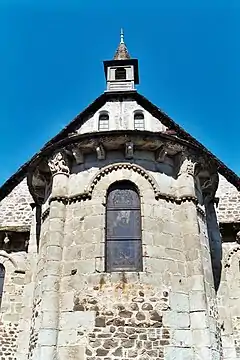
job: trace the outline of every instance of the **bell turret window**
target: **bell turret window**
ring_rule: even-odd
[[[116,69],[115,72],[115,80],[126,80],[126,69],[122,67],[120,67]]]

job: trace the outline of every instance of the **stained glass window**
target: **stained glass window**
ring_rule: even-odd
[[[138,110],[135,114],[134,112],[134,129],[139,130],[144,130],[145,126],[144,121],[144,116],[143,112],[139,111]]]
[[[5,275],[5,269],[3,265],[1,263],[0,266],[0,306],[1,304],[3,292],[3,288]]]
[[[131,182],[125,181],[114,183],[109,189],[107,196],[106,225],[106,271],[142,271],[142,253],[141,230],[141,223],[140,200],[138,192],[134,185]]]
[[[109,128],[109,117],[108,113],[102,113],[101,115],[100,113],[99,119],[98,130],[101,131],[108,130]]]

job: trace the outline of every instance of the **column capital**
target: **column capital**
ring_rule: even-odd
[[[189,154],[183,153],[182,155],[182,159],[178,175],[186,174],[189,175],[194,176],[195,166],[197,162],[194,156],[190,156]]]
[[[53,176],[60,173],[69,176],[70,172],[69,166],[69,162],[66,153],[63,151],[57,151],[59,152],[55,152],[53,156],[48,160],[48,165]]]

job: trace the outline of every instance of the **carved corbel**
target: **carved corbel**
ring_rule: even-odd
[[[5,245],[9,244],[10,242],[9,236],[7,232],[6,231],[5,236],[3,241]]]
[[[204,200],[206,203],[211,200],[214,201],[215,194],[217,190],[219,179],[217,171],[216,173],[210,173],[208,178],[202,179],[201,184],[202,193],[204,198]]]
[[[164,162],[165,160],[165,158],[167,154],[167,152],[164,146],[162,146],[156,151],[155,156],[155,158],[157,162]]]
[[[133,158],[134,150],[134,146],[132,142],[127,142],[125,146],[125,158],[129,159]]]
[[[106,157],[106,153],[104,148],[102,144],[99,144],[96,148],[97,159],[100,160],[104,160]]]
[[[72,151],[72,153],[77,165],[84,163],[84,156],[81,150],[80,149],[76,147],[76,149],[75,147]]]
[[[167,141],[165,145],[165,148],[169,155],[175,155],[180,152],[185,150],[185,146],[176,142],[171,141]]]
[[[30,191],[35,201],[35,202],[43,204],[45,200],[51,190],[51,184],[52,186],[51,179],[51,174],[49,171],[48,167],[44,168],[44,170],[40,169],[39,165],[35,170],[30,176],[29,181],[30,181],[29,185]]]
[[[67,175],[69,175],[70,171],[69,168],[69,164],[68,159],[65,152],[63,151],[58,151],[60,152],[56,152],[48,162],[49,168],[53,175],[61,173]]]

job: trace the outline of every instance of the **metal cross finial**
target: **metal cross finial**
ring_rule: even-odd
[[[120,43],[123,44],[124,44],[124,35],[123,28],[121,28],[120,37]]]

